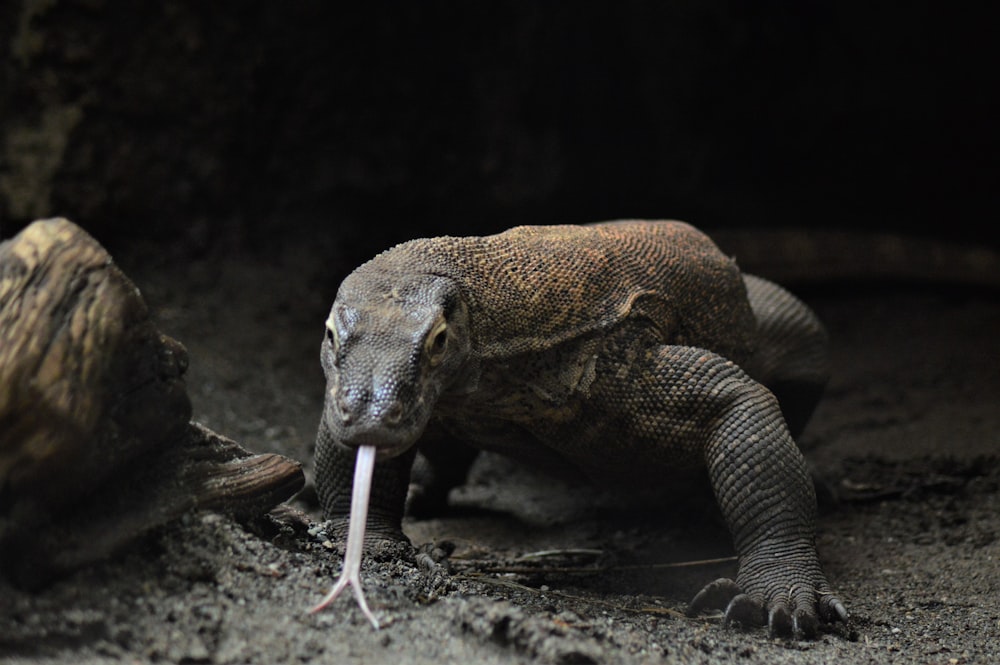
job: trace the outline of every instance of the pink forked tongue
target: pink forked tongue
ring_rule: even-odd
[[[356,462],[353,484],[348,536],[341,574],[334,586],[321,602],[311,609],[310,613],[318,612],[331,604],[348,585],[353,586],[353,592],[359,606],[375,629],[379,629],[379,623],[369,608],[363,593],[360,575],[363,547],[369,500],[377,448],[373,446],[360,446],[357,451]]]

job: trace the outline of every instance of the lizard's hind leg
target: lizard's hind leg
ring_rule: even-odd
[[[743,277],[751,307],[758,324],[757,348],[752,358],[742,365],[746,372],[773,392],[777,398],[791,434],[797,438],[806,425],[822,394],[829,378],[828,336],[822,324],[809,307],[782,287],[760,277],[744,274]]]

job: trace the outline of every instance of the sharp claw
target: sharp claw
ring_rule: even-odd
[[[360,574],[368,506],[376,453],[375,446],[362,446],[358,448],[354,475],[349,526],[345,555],[340,576],[330,592],[315,606],[311,608],[310,613],[321,611],[336,599],[347,586],[352,586],[355,598],[362,612],[376,630],[380,627],[378,621],[367,605],[361,583]]]
[[[691,602],[687,610],[687,616],[694,616],[707,609],[725,609],[734,597],[742,593],[738,585],[732,580],[725,578],[720,578],[706,585],[695,597]]]
[[[832,607],[840,621],[845,622],[848,620],[849,616],[848,612],[843,604],[837,599],[832,600]]]
[[[808,639],[814,638],[819,632],[819,621],[815,615],[802,610],[795,611],[793,619],[793,634],[797,636],[800,635]]]
[[[756,601],[746,594],[739,594],[731,600],[725,611],[724,626],[735,624],[744,630],[763,625],[768,618],[763,607]]]
[[[783,605],[775,606],[769,613],[768,620],[768,627],[770,635],[775,636],[786,636],[792,634],[797,628],[795,620],[789,613],[788,608]]]
[[[849,614],[840,599],[827,592],[821,599],[818,605],[822,618],[829,622],[837,621],[848,622]]]

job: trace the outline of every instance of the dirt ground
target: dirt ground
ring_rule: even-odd
[[[421,554],[409,561],[367,556],[363,574],[369,601],[384,627],[374,632],[348,597],[318,615],[306,613],[334,581],[341,561],[324,535],[308,488],[293,504],[313,518],[309,524],[269,520],[242,527],[219,515],[197,514],[151,535],[111,562],[83,570],[34,595],[0,586],[0,663],[170,662],[175,663],[683,663],[1000,663],[1000,297],[958,288],[852,286],[803,292],[831,329],[835,373],[829,390],[801,441],[825,491],[817,541],[828,576],[848,604],[852,619],[811,641],[769,638],[765,632],[724,629],[718,616],[683,618],[686,603],[707,580],[734,574],[729,538],[709,507],[658,505],[546,479],[490,456],[478,461],[469,484],[453,494],[454,516],[403,525]],[[337,285],[330,277],[338,256],[319,262],[303,247],[289,246],[265,259],[248,255],[148,261],[142,252],[115,257],[142,290],[164,331],[186,344],[192,356],[188,384],[197,420],[253,449],[280,452],[309,463],[324,387],[318,359],[323,322]],[[723,562],[679,567],[666,565],[714,558]]]

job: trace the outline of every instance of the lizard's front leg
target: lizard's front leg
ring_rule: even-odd
[[[694,614],[707,607],[725,607],[726,621],[755,626],[766,621],[773,633],[815,634],[819,618],[829,621],[848,618],[842,601],[833,593],[820,566],[815,547],[816,504],[813,486],[802,455],[789,433],[775,397],[729,360],[708,351],[689,347],[665,346],[656,351],[652,368],[647,367],[634,389],[648,393],[639,398],[648,405],[652,396],[666,411],[663,418],[640,418],[636,422],[662,431],[642,433],[646,436],[660,434],[663,446],[683,445],[665,439],[680,435],[703,454],[716,498],[732,534],[740,563],[735,581],[719,580],[707,586],[692,602],[689,612]]]
[[[374,539],[408,542],[400,527],[409,474],[415,453],[415,448],[381,465],[376,473],[375,461],[378,450],[373,446],[361,446],[356,451],[335,441],[324,421],[320,427],[317,449],[317,488],[325,515],[331,522],[335,535],[342,535],[346,530],[346,545],[341,575],[331,590],[311,611],[316,612],[331,604],[348,586],[352,586],[359,607],[375,629],[379,629],[379,623],[369,608],[363,592],[360,576],[362,555],[368,534]],[[355,469],[350,480],[352,465]]]
[[[316,489],[324,516],[330,522],[331,534],[338,539],[344,539],[348,532],[356,453],[356,449],[345,445],[336,440],[325,422],[320,425],[317,437],[315,460]],[[402,531],[401,525],[413,461],[418,447],[414,446],[397,457],[379,461],[375,466],[372,480],[366,531],[366,539],[371,542],[383,540],[409,541]]]

